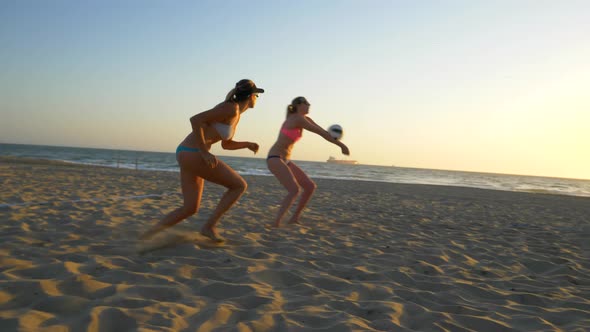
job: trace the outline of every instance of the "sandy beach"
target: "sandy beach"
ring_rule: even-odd
[[[207,182],[200,213],[146,243],[137,242],[138,235],[181,202],[178,173],[139,171],[0,157],[0,331],[460,331],[589,331],[590,327],[590,198],[520,193],[452,187],[316,179],[318,190],[302,220],[306,225],[270,230],[264,226],[270,222],[285,192],[274,177],[247,176],[248,191],[220,222],[221,234],[229,240],[222,246],[202,240],[197,232],[220,198],[223,188]]]

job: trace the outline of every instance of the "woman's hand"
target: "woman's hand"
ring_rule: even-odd
[[[247,148],[252,151],[256,154],[259,149],[259,145],[256,143],[250,142],[247,144]]]
[[[351,154],[350,153],[348,147],[346,145],[342,144],[341,147],[342,154],[347,155]]]
[[[217,159],[214,155],[207,151],[203,151],[201,154],[205,164],[212,168],[214,168],[216,167],[218,163]]]

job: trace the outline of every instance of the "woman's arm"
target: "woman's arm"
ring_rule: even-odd
[[[191,127],[196,137],[196,146],[200,149],[205,160],[211,167],[215,167],[217,164],[217,160],[213,155],[208,152],[207,146],[204,134],[204,127],[215,122],[222,122],[226,119],[234,117],[239,113],[238,105],[233,103],[223,102],[210,110],[197,114],[190,118]]]
[[[206,151],[206,144],[204,134],[204,130],[205,126],[209,125],[215,122],[224,122],[226,119],[234,117],[239,113],[238,105],[233,103],[224,102],[207,111],[197,114],[190,118],[191,125],[193,132],[195,132],[197,140],[196,143],[199,148]]]
[[[306,116],[302,116],[298,119],[297,124],[303,128],[309,131],[313,132],[317,134],[326,140],[338,146],[342,149],[342,153],[349,156],[349,151],[346,145],[345,145],[340,141],[332,137],[328,132],[318,125],[310,118]]]
[[[250,142],[238,142],[231,140],[225,140],[221,142],[222,148],[226,150],[235,150],[247,148],[254,152],[256,154],[260,146],[256,143]]]

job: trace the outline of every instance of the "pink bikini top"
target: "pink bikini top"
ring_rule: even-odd
[[[297,142],[302,136],[302,128],[298,128],[288,129],[284,127],[284,123],[280,130],[280,132],[288,137],[295,142]]]

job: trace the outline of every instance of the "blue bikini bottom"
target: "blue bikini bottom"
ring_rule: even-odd
[[[181,152],[200,152],[201,150],[197,148],[192,148],[181,145],[179,145],[176,150],[176,155]]]

